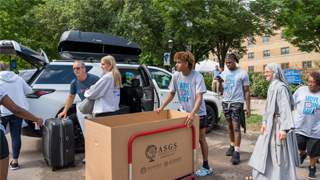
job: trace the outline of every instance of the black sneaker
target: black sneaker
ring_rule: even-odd
[[[300,154],[300,161],[301,165],[302,165],[304,161],[307,156],[307,154],[303,155]]]
[[[231,160],[229,161],[234,163],[232,164],[238,164],[240,161],[240,153],[235,151],[233,154]]]
[[[15,170],[19,168],[18,163],[13,163],[12,160],[10,164],[11,170]]]
[[[309,165],[309,174],[308,178],[311,179],[316,179],[316,168],[314,165],[313,168]]]
[[[232,156],[234,151],[234,146],[229,145],[231,146],[230,147],[226,153],[226,156]]]

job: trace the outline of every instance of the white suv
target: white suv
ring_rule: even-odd
[[[69,94],[71,81],[76,77],[72,70],[74,60],[56,60],[50,63],[49,62],[44,52],[38,53],[27,48],[13,41],[0,41],[0,54],[13,54],[25,59],[36,67],[35,72],[27,82],[33,87],[34,92],[26,96],[29,107],[29,111],[37,116],[41,117],[45,120],[51,118],[56,117],[64,108],[66,100]],[[171,72],[155,67],[129,63],[117,63],[122,60],[116,56],[117,66],[122,76],[122,82],[125,88],[121,88],[120,113],[131,113],[147,111],[153,111],[162,105],[163,101],[169,93],[168,87],[172,76]],[[210,132],[214,125],[220,120],[221,110],[221,105],[217,94],[210,91],[204,94],[208,116],[208,120],[206,132]],[[77,120],[75,104],[81,100],[77,95],[73,105],[68,111],[67,116],[74,121],[75,139],[75,148],[78,153],[84,151],[84,140],[80,126]],[[84,60],[87,73],[93,74],[100,77],[104,74],[100,66],[100,60]],[[35,131],[33,123],[29,121],[29,126],[22,129],[22,134],[29,136],[37,137],[42,137],[42,129]],[[166,109],[178,110],[180,104],[176,95],[171,103],[167,105]],[[133,75],[140,75],[141,82],[138,86],[131,83],[135,76]]]

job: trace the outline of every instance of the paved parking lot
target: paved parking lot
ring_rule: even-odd
[[[9,180],[23,180],[27,179],[38,180],[80,180],[85,179],[85,164],[81,163],[83,158],[85,153],[77,154],[75,159],[76,167],[72,167],[60,169],[54,172],[52,172],[50,167],[44,162],[42,151],[42,139],[22,136],[22,147],[19,161],[20,169],[13,171],[9,169]],[[225,153],[229,147],[229,141],[227,131],[225,131],[216,129],[207,135],[207,139],[209,146],[209,164],[213,169],[213,173],[206,177],[198,178],[200,180],[241,180],[246,176],[251,174],[252,169],[247,163],[255,146],[256,138],[252,137],[244,136],[241,143],[241,162],[237,165],[232,165],[229,161],[231,157],[225,156]],[[307,180],[309,159],[307,158],[301,168],[297,168],[298,180]],[[202,166],[202,161],[201,154],[199,154],[199,165]],[[318,176],[320,176],[319,170],[320,168],[320,164],[317,164],[318,172]],[[11,144],[10,136],[7,136],[10,146]],[[10,154],[10,161],[12,158],[12,154]]]

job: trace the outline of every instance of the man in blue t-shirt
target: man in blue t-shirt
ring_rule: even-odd
[[[219,85],[217,78],[217,75],[218,77],[220,73],[218,65],[216,65],[215,68],[212,73],[212,91],[218,93]]]
[[[76,94],[78,94],[78,95],[82,101],[85,99],[84,94],[85,90],[86,91],[99,80],[99,77],[95,75],[89,74],[86,73],[86,68],[84,62],[80,61],[74,61],[73,67],[73,71],[76,76],[76,78],[71,82],[70,87],[70,92],[65,105],[64,109],[58,116],[59,120],[62,117],[66,118],[68,110],[72,105],[74,101]],[[77,118],[82,130],[83,134],[84,137],[85,135],[84,120],[84,116],[78,109],[78,105],[79,107],[80,103],[77,103],[76,108],[77,114]],[[84,161],[85,163],[85,158]]]
[[[232,53],[233,54],[227,54],[225,61],[226,65],[228,69],[222,72],[221,77],[218,78],[219,84],[219,91],[223,93],[223,97],[222,106],[225,117],[228,123],[229,129],[229,136],[231,143],[229,150],[226,153],[227,156],[232,156],[230,161],[237,165],[240,161],[240,146],[241,138],[240,123],[245,129],[245,120],[243,108],[245,100],[246,101],[247,108],[246,110],[248,118],[251,114],[250,109],[250,104],[249,77],[247,72],[236,66],[236,63],[239,63],[239,60],[236,55]]]

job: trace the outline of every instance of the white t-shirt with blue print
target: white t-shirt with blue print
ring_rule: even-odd
[[[170,83],[169,88],[171,92],[177,92],[179,100],[181,104],[179,109],[183,112],[186,112],[191,113],[194,108],[196,100],[196,94],[199,93],[205,93],[207,92],[203,77],[199,72],[192,70],[188,76],[184,76],[181,72],[175,72],[172,77],[172,79]],[[196,114],[198,114],[202,116],[206,115],[206,109],[204,100],[202,97],[202,102]]]
[[[0,103],[2,99],[5,95],[7,95],[4,90],[0,88]],[[0,119],[0,128],[5,134],[5,129],[3,125],[1,124],[2,122]],[[1,111],[0,113],[1,115]]]
[[[296,126],[295,132],[298,134],[312,138],[320,139],[320,107],[319,103],[320,99],[320,90],[316,93],[311,93],[308,88],[308,86],[302,86],[294,93],[293,98],[295,103],[295,107],[296,111],[294,116],[295,128]]]
[[[223,102],[230,103],[238,102],[242,103],[246,102],[245,101],[243,86],[249,86],[250,82],[249,77],[247,72],[240,68],[230,72],[229,68],[222,72],[221,77],[224,81],[222,84],[224,89],[223,94]]]

